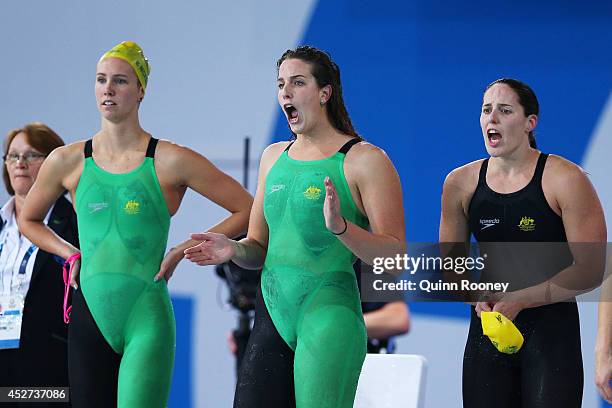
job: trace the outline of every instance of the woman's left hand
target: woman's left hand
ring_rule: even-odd
[[[183,259],[184,255],[183,250],[175,247],[169,250],[162,261],[160,265],[160,269],[155,276],[154,281],[157,281],[163,278],[167,281],[171,278],[178,263]]]
[[[527,306],[525,302],[521,300],[518,296],[512,293],[501,293],[499,300],[495,304],[493,308],[493,312],[498,312],[500,313],[510,320],[514,320],[521,310],[525,309]]]
[[[330,178],[326,177],[324,182],[326,195],[325,198],[323,210],[327,229],[333,233],[340,233],[345,227],[345,222],[342,217],[341,212],[341,207],[338,195],[334,185]]]

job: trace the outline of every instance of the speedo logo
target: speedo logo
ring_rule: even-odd
[[[108,203],[106,202],[100,202],[98,203],[90,203],[89,202],[88,207],[90,211],[89,213],[92,214],[101,210],[108,208]]]
[[[127,214],[134,215],[138,214],[140,211],[140,203],[134,200],[130,200],[124,205],[124,210]]]
[[[286,188],[286,185],[282,184],[275,184],[270,187],[270,189],[269,193],[274,193],[278,191],[283,190]]]
[[[496,225],[500,223],[500,220],[496,218],[492,219],[480,219],[479,221],[482,228],[480,229],[483,230]]]

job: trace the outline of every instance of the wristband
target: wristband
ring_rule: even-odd
[[[348,227],[348,224],[345,218],[345,217],[342,216],[342,221],[343,219],[345,226],[344,224],[344,229],[340,232],[338,233],[331,231],[333,235],[334,235],[338,236],[343,234],[347,231]]]

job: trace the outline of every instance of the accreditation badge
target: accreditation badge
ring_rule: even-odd
[[[11,295],[0,295],[0,349],[12,349],[19,348],[23,311],[23,296],[16,294]]]

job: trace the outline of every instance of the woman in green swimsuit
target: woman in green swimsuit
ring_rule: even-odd
[[[71,284],[74,288],[72,313],[69,333],[69,374],[72,404],[76,407],[165,407],[168,398],[174,359],[175,337],[175,322],[166,282],[181,259],[185,248],[195,245],[197,241],[188,241],[175,246],[164,257],[171,215],[175,214],[188,187],[233,213],[210,230],[230,236],[238,236],[246,227],[252,198],[237,182],[216,168],[204,157],[189,149],[164,140],[157,140],[140,127],[138,112],[147,84],[149,66],[139,46],[132,42],[123,42],[102,56],[97,66],[95,91],[97,104],[101,114],[101,130],[86,142],[77,142],[54,151],[41,168],[38,179],[27,198],[20,220],[23,232],[39,247],[64,258],[72,265]],[[47,209],[66,189],[71,193],[77,215],[82,258],[79,271],[79,251],[51,231],[43,222]]]
[[[404,238],[404,220],[400,180],[393,165],[382,150],[362,140],[355,131],[344,106],[339,69],[326,53],[312,47],[305,46],[285,52],[278,62],[278,100],[296,140],[272,144],[264,152],[260,164],[259,181],[246,238],[237,242],[215,233],[194,234],[192,238],[204,242],[185,251],[188,259],[201,265],[220,263],[230,259],[246,268],[263,267],[261,290],[256,308],[255,324],[239,374],[234,406],[242,408],[275,407],[350,408],[353,404],[359,375],[366,351],[366,333],[360,306],[360,299],[352,264],[357,256],[369,264],[374,257],[401,249]]]

